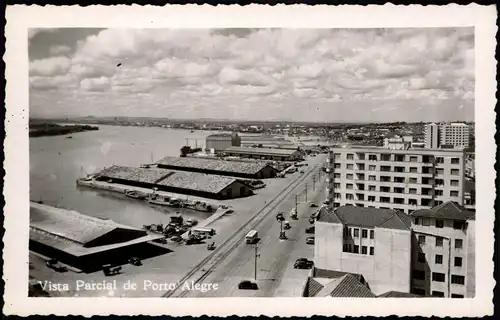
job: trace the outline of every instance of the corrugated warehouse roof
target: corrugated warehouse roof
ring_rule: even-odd
[[[187,157],[165,157],[157,162],[158,165],[174,166],[180,168],[192,168],[216,171],[231,173],[256,174],[268,165],[264,163],[245,162],[229,161],[203,158]]]
[[[98,176],[115,179],[118,179],[134,181],[153,184],[158,181],[163,179],[173,172],[162,169],[150,168],[142,168],[119,166],[115,165],[100,172],[96,175]]]
[[[308,278],[308,289],[307,293],[308,297],[361,297],[359,298],[368,297],[377,297],[366,285],[362,283],[356,275],[343,272],[338,273],[343,275],[338,277],[320,278],[321,277]]]
[[[417,298],[422,296],[420,296],[415,294],[403,292],[394,291],[391,291],[387,292],[378,296],[378,298]]]
[[[90,242],[104,235],[117,230],[122,230],[131,231],[137,234],[137,238],[148,235],[146,231],[117,223],[110,220],[105,220],[85,215],[75,211],[57,208],[37,203],[31,201],[30,206],[30,224],[31,230],[39,238],[56,238],[63,239],[69,244],[77,244],[84,246]]]
[[[180,171],[176,171],[165,179],[158,182],[157,184],[159,185],[176,188],[193,190],[197,191],[206,192],[213,194],[217,194],[238,180],[234,178],[222,176],[192,172]]]
[[[288,149],[284,149],[276,148],[278,149],[268,148],[259,148],[237,147],[230,147],[223,150],[226,152],[232,152],[244,154],[268,155],[285,156],[290,156],[296,153],[297,151],[298,150]]]
[[[318,222],[338,223],[355,226],[372,228],[377,227],[392,229],[410,230],[411,224],[411,219],[404,213],[396,210],[351,206],[344,206],[340,207],[335,210],[332,210],[325,206],[319,209]]]
[[[445,219],[456,220],[469,220],[475,218],[475,213],[468,210],[459,204],[455,202],[450,201],[434,207],[430,209],[425,209],[417,210],[411,213],[411,216],[416,217],[428,217]]]

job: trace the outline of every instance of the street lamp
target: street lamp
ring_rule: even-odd
[[[258,254],[258,247],[256,243],[254,249],[255,250],[254,259],[254,279],[256,282],[257,278],[257,260],[260,256],[260,254]]]

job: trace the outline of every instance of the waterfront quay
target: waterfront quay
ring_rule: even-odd
[[[135,266],[128,264],[122,265],[121,273],[108,277],[101,272],[86,273],[79,273],[71,271],[61,273],[45,267],[45,258],[34,253],[30,253],[30,277],[39,281],[49,280],[55,283],[74,283],[78,280],[84,280],[88,282],[100,282],[113,279],[118,285],[110,290],[78,290],[70,285],[67,291],[49,292],[54,296],[86,296],[91,297],[100,296],[147,297],[162,296],[169,292],[162,291],[169,286],[155,286],[161,283],[186,283],[194,280],[186,278],[186,273],[199,268],[199,263],[219,251],[207,251],[206,244],[186,245],[168,241],[167,245],[160,245],[168,249],[168,253],[151,258],[142,260],[142,266]],[[215,201],[214,205],[224,205],[231,208],[233,212],[226,214],[221,209],[210,215],[205,214],[205,218],[200,220],[200,225],[215,229],[217,233],[210,240],[223,250],[225,243],[231,244],[236,241],[240,242],[244,240],[239,238],[249,226],[248,222],[254,215],[275,216],[278,210],[290,211],[295,204],[287,202],[297,194],[304,196],[306,182],[312,188],[313,181],[318,182],[320,169],[324,162],[324,157],[319,156],[306,159],[308,166],[304,168],[304,173],[297,172],[282,178],[263,179],[266,187],[255,191],[254,195],[244,198]],[[137,227],[142,226],[142,222],[152,218],[130,217],[131,212],[122,212],[126,215],[117,222],[130,221],[136,221],[130,225]],[[137,290],[129,290],[123,289],[123,285],[129,282],[137,283]],[[129,203],[142,203],[134,199],[127,199]],[[116,188],[122,188],[115,184],[102,182]],[[125,186],[129,190],[137,187]],[[144,288],[146,282],[151,285]],[[143,201],[142,206],[148,206]],[[205,202],[213,200],[204,199]]]

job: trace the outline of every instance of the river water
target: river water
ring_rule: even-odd
[[[204,131],[196,131],[143,127],[124,127],[100,125],[99,130],[72,134],[72,139],[68,139],[64,136],[53,136],[30,138],[30,199],[34,201],[42,201],[46,204],[63,208],[75,210],[84,214],[109,219],[136,227],[151,223],[168,223],[168,216],[174,213],[174,209],[149,205],[143,202],[116,193],[85,188],[76,186],[76,179],[90,173],[96,172],[113,165],[136,166],[158,160],[166,156],[179,156],[180,148],[185,145],[189,138],[188,145],[201,147],[205,146],[205,137],[214,132]],[[199,219],[203,219],[211,215],[206,213],[186,211],[186,215]]]

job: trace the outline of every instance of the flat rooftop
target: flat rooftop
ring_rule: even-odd
[[[288,156],[293,155],[297,150],[290,149],[270,148],[259,148],[237,147],[231,147],[224,150],[226,152],[232,152],[244,154],[255,154],[260,155],[258,154],[267,155]]]
[[[203,158],[191,157],[166,157],[155,163],[161,165],[176,167],[180,169],[184,168],[188,168],[232,173],[251,174],[255,174],[269,165],[265,163],[247,162],[228,161],[224,160]]]

